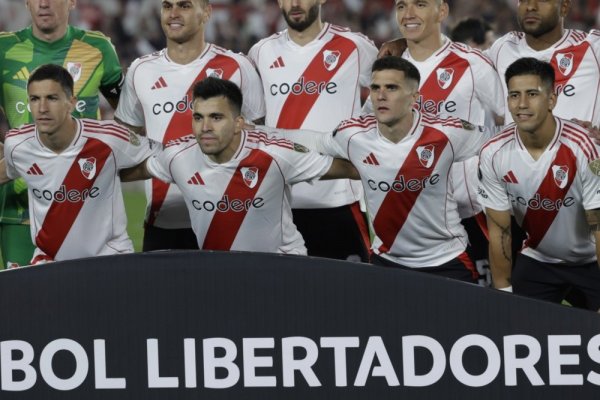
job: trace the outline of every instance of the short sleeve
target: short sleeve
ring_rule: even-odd
[[[511,209],[507,193],[495,170],[494,170],[492,161],[493,155],[491,149],[487,148],[480,153],[478,174],[479,180],[478,197],[479,201],[484,207],[499,211],[506,211]]]
[[[120,96],[117,108],[115,112],[115,117],[121,121],[131,126],[140,127],[145,126],[144,114],[142,105],[136,93],[134,80],[136,68],[140,65],[135,62],[133,63],[127,72]]]

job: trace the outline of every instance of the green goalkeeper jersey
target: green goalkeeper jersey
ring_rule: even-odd
[[[69,71],[74,80],[74,95],[78,98],[73,115],[80,118],[100,118],[99,93],[101,92],[107,97],[118,97],[122,77],[122,70],[114,48],[109,39],[101,33],[83,30],[69,25],[66,35],[57,41],[49,43],[35,38],[31,27],[15,32],[0,32],[0,104],[6,116],[10,128],[18,127],[24,124],[33,122],[31,114],[28,109],[27,88],[27,81],[31,72],[38,66],[49,63],[61,65]],[[0,223],[18,224],[28,221],[27,196],[26,187],[17,181],[1,186],[0,191]]]

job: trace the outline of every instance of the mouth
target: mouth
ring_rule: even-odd
[[[184,25],[180,22],[171,22],[167,23],[167,25],[170,29],[175,30],[182,29]]]
[[[521,121],[525,121],[529,120],[533,118],[533,114],[529,113],[517,113],[516,116],[517,120]]]
[[[522,20],[523,23],[528,24],[536,23],[540,21],[541,20],[539,16],[533,15],[526,15]]]
[[[302,18],[304,15],[304,11],[302,10],[292,10],[288,13],[289,17],[296,19]]]
[[[404,22],[406,23],[402,23],[402,26],[405,30],[409,31],[413,30],[417,30],[420,28],[421,24],[417,22]]]

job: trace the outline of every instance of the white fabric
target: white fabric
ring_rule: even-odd
[[[44,146],[39,139],[34,125],[25,125],[8,133],[5,142],[5,157],[9,178],[23,177],[28,186],[32,239],[34,244],[52,205],[68,202],[73,204],[65,212],[70,215],[81,203],[81,198],[86,197],[67,234],[53,260],[62,260],[120,253],[133,252],[133,247],[126,231],[126,217],[118,170],[137,165],[150,156],[152,152],[148,139],[134,134],[114,122],[79,119],[78,124],[78,131],[72,144],[59,155]],[[82,179],[81,173],[88,180],[96,179],[87,193],[76,189],[76,179]],[[80,153],[89,140],[95,140],[104,145],[95,146],[91,157],[82,158]],[[106,149],[106,145],[110,151],[102,168],[100,168],[101,156],[98,148]],[[67,215],[59,214],[58,223],[60,228],[67,227]],[[76,169],[75,179],[65,179],[71,167]],[[36,248],[34,257],[45,253],[44,248]],[[58,230],[58,226],[50,226],[50,231]]]
[[[318,178],[328,171],[333,158],[313,152],[309,152],[287,140],[272,138],[262,131],[243,131],[240,147],[232,159],[222,164],[215,163],[202,153],[193,136],[184,137],[167,145],[163,153],[151,158],[147,164],[149,172],[159,179],[176,183],[182,192],[192,220],[192,227],[197,237],[200,248],[211,248],[205,246],[206,240],[211,239],[221,244],[221,239],[234,236],[232,244],[224,249],[302,254],[307,254],[303,239],[293,223],[289,201],[289,185]],[[244,210],[242,204],[250,204],[239,230],[229,221]],[[238,196],[247,187],[259,187],[254,197]],[[225,213],[223,222],[217,227],[212,225],[216,215]],[[210,238],[206,237],[211,227],[220,229]],[[267,167],[259,167],[259,163],[266,163]],[[220,203],[221,209],[213,210]]]
[[[323,30],[315,40],[303,46],[298,45],[290,39],[286,30],[280,32],[262,40],[252,47],[248,55],[254,62],[262,78],[266,107],[266,126],[293,129],[306,129],[330,133],[343,119],[361,115],[360,88],[369,86],[371,77],[371,67],[376,58],[377,49],[371,41],[362,34],[351,32],[346,28],[326,23]],[[292,188],[292,208],[328,208],[337,207],[355,202],[362,196],[360,185],[347,180],[335,180],[308,185],[303,183],[296,185]],[[305,102],[315,100],[313,105],[307,111],[301,111],[296,107],[284,108],[286,100],[297,95],[293,91],[305,97]],[[293,124],[291,118],[302,112],[305,117]],[[332,79],[327,79],[328,68],[334,72]],[[342,62],[345,50],[351,54]],[[304,79],[305,76],[314,76],[316,80]]]
[[[264,104],[260,78],[250,60],[243,56],[208,43],[205,50],[196,60],[184,65],[175,63],[168,56],[166,49],[137,59],[132,64],[128,70],[115,117],[132,126],[145,126],[148,137],[161,143],[190,134],[192,125],[191,106],[192,99],[188,92],[194,83],[208,76],[226,77],[228,71],[233,71],[229,79],[241,88],[244,98],[242,113],[246,119],[251,121],[264,117]],[[153,216],[155,225],[162,228],[190,228],[190,221],[181,194],[175,186],[171,186],[157,215]],[[148,203],[147,213],[153,198],[157,194],[152,192],[152,184],[150,180],[145,184]],[[175,118],[181,119],[178,123],[171,122]]]
[[[541,237],[540,243],[535,248],[527,247],[521,252],[541,262],[554,263],[573,263],[580,264],[592,262],[596,259],[595,246],[585,216],[585,210],[600,208],[600,178],[591,171],[587,164],[598,158],[598,149],[581,127],[568,121],[557,118],[557,131],[553,140],[549,147],[537,161],[533,159],[522,143],[513,123],[499,135],[488,142],[481,151],[480,158],[481,181],[479,191],[480,202],[487,208],[502,211],[509,210],[521,226],[527,213],[541,209],[553,212],[558,208],[556,217],[547,214],[533,221],[532,228],[527,232],[528,236]],[[565,196],[558,201],[549,199],[567,178],[574,179]],[[566,163],[563,159],[555,161],[560,147],[565,147],[572,156],[567,157],[575,164],[575,170],[565,168]],[[543,187],[542,182],[549,173],[556,177]],[[546,231],[543,222],[549,218],[554,218]],[[564,179],[560,177],[558,170],[566,171]]]

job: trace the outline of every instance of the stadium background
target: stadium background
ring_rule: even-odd
[[[136,58],[164,47],[165,43],[159,20],[161,0],[77,0],[77,8],[71,15],[71,23],[82,28],[101,31],[111,37],[124,69]],[[276,0],[209,0],[213,8],[212,18],[206,28],[206,40],[232,50],[247,53],[250,47],[260,39],[286,28]],[[383,42],[399,35],[394,12],[394,0],[328,0],[323,7],[323,20],[367,34],[378,46]],[[517,28],[515,13],[517,0],[448,0],[451,12],[445,23],[446,34],[461,19],[469,16],[480,17],[491,23],[497,34],[501,35]],[[125,196],[129,221],[128,229],[137,251],[141,248],[142,227],[145,202],[141,184],[127,184]],[[565,27],[585,30],[600,27],[600,0],[572,0],[572,7]],[[0,31],[19,30],[31,23],[24,0],[0,0]],[[106,103],[103,108],[103,118],[112,119],[112,112]],[[0,132],[6,132],[4,121],[0,121]]]

